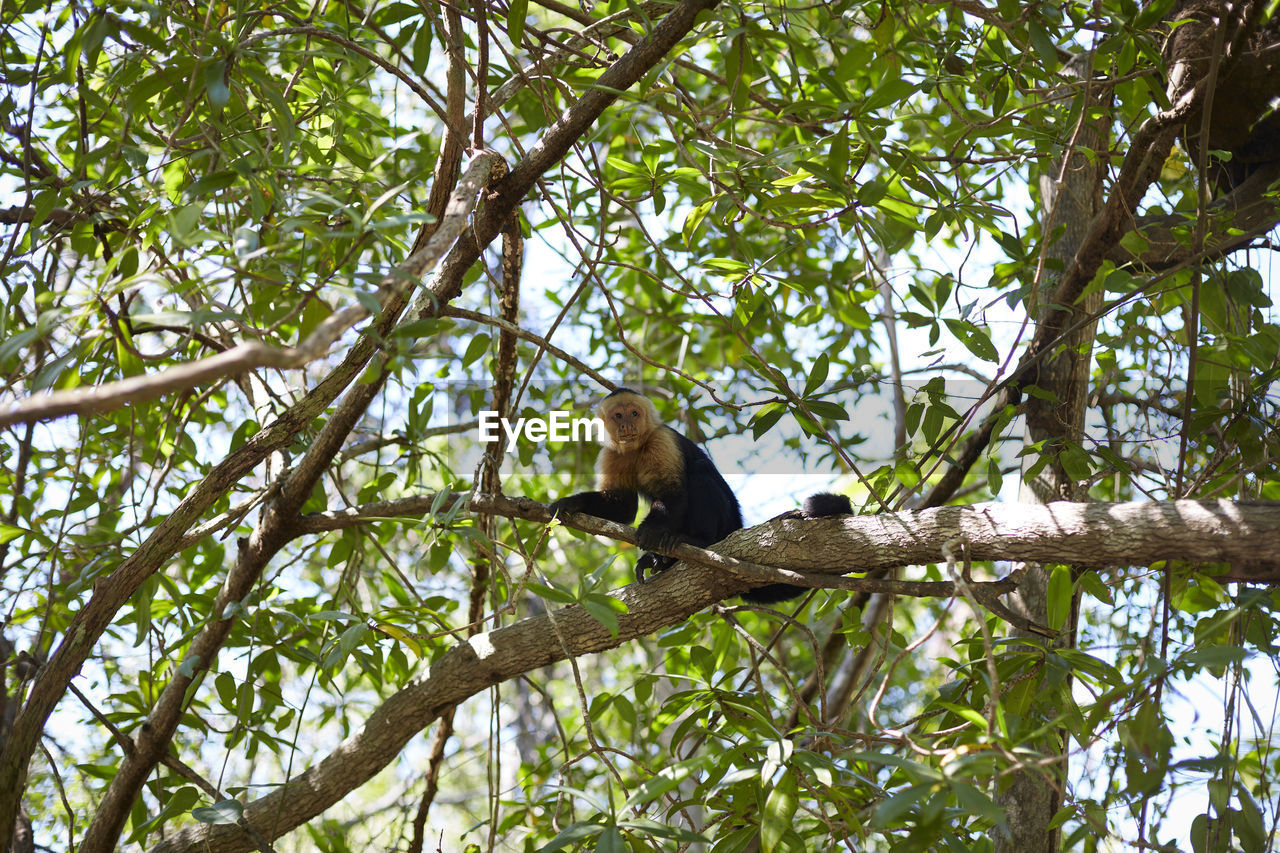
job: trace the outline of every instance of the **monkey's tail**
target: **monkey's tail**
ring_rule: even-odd
[[[854,514],[851,502],[847,496],[828,492],[818,492],[804,499],[802,510],[793,511],[785,516],[812,519]],[[774,604],[797,597],[808,591],[806,588],[788,584],[775,583],[757,587],[743,594],[742,598],[748,602],[760,604]]]
[[[850,499],[845,495],[826,492],[820,492],[809,496],[803,502],[803,515],[807,518],[819,518],[843,515],[850,515],[854,513]]]

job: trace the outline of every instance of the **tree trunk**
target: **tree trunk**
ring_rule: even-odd
[[[1101,305],[1102,291],[1095,291],[1073,304],[1067,314],[1050,311],[1058,275],[1047,273],[1045,261],[1058,261],[1062,270],[1069,265],[1103,206],[1102,185],[1107,159],[1109,90],[1090,86],[1092,55],[1082,54],[1063,73],[1080,81],[1081,88],[1073,102],[1079,116],[1074,135],[1053,167],[1055,173],[1040,176],[1044,246],[1031,309],[1038,326],[1051,322],[1062,324],[1056,333],[1064,335],[1058,345],[1049,349],[1036,374],[1035,386],[1048,394],[1026,396],[1024,450],[1038,444],[1041,450],[1024,455],[1019,501],[1029,503],[1082,499],[1086,490],[1068,476],[1062,463],[1062,453],[1082,440],[1096,321],[1088,321]],[[1061,760],[1047,767],[1017,772],[1006,789],[997,792],[997,801],[1007,809],[1007,832],[998,827],[993,836],[995,853],[1056,853],[1060,846],[1060,830],[1050,828],[1051,819],[1061,807],[1068,761],[1064,739],[1051,735],[1033,746],[1046,757],[1055,755]],[[1013,609],[1040,625],[1047,625],[1047,573],[1039,564],[1029,564],[1027,577],[1012,601]],[[1049,641],[1015,628],[1013,633],[1030,641],[1062,646],[1074,645],[1076,609],[1073,605],[1070,620],[1056,640]],[[1041,702],[1029,713],[1029,724],[1056,716],[1055,689],[1040,690]],[[1049,457],[1033,477],[1027,469],[1044,456]]]

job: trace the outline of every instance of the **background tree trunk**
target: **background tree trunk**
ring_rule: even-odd
[[[1102,182],[1106,173],[1110,120],[1108,90],[1091,86],[1093,54],[1078,54],[1064,72],[1084,83],[1072,104],[1076,132],[1049,173],[1040,175],[1042,227],[1045,240],[1030,315],[1036,318],[1038,335],[1044,323],[1056,323],[1061,342],[1047,349],[1034,383],[1041,393],[1024,395],[1026,424],[1019,502],[1036,503],[1080,499],[1087,488],[1067,475],[1063,455],[1082,441],[1096,321],[1092,318],[1102,303],[1102,291],[1096,290],[1074,303],[1066,313],[1051,309],[1059,272],[1070,264],[1103,206]],[[999,828],[992,834],[996,853],[1057,853],[1062,833],[1049,825],[1061,805],[1068,761],[1065,742],[1059,737],[1047,737],[1034,746],[1043,756],[1059,756],[1059,763],[1017,772],[1006,790],[997,792],[997,801],[1007,809],[1008,833]],[[1014,609],[1041,626],[1048,624],[1047,591],[1049,574],[1038,564],[1032,563],[1013,603]],[[1016,628],[1013,633],[1034,642],[1071,647],[1074,643],[1076,607],[1072,607],[1071,621],[1052,642]],[[1055,694],[1070,689],[1069,683],[1038,692],[1043,698],[1030,720],[1052,719],[1056,711]],[[1039,678],[1049,678],[1050,668],[1044,668]]]

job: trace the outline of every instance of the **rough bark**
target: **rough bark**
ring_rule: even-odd
[[[1280,116],[1273,104],[1280,91],[1280,16],[1266,14],[1268,3],[1261,0],[1228,3],[1221,0],[1178,0],[1170,16],[1172,28],[1163,50],[1169,66],[1169,90],[1175,98],[1206,79],[1212,91],[1204,106],[1189,115],[1181,138],[1195,163],[1210,151],[1226,151],[1230,159],[1208,161],[1208,180],[1221,192],[1239,185],[1262,168],[1280,164]]]

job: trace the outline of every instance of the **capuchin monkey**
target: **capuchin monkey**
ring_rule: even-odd
[[[644,582],[648,573],[658,573],[677,562],[676,558],[654,553],[655,549],[669,550],[682,541],[703,548],[719,541],[743,526],[738,500],[707,454],[687,437],[660,422],[652,401],[632,389],[620,388],[606,396],[595,412],[604,421],[606,433],[597,463],[597,490],[579,493],[556,500],[549,506],[553,513],[580,512],[626,525],[634,522],[640,495],[650,501],[650,510],[637,529],[637,542],[645,551],[636,564],[636,581]],[[853,513],[848,497],[821,492],[806,499],[803,510],[793,514],[806,519]],[[760,586],[742,595],[749,602],[771,604],[793,598],[807,591],[804,587],[778,583]]]

